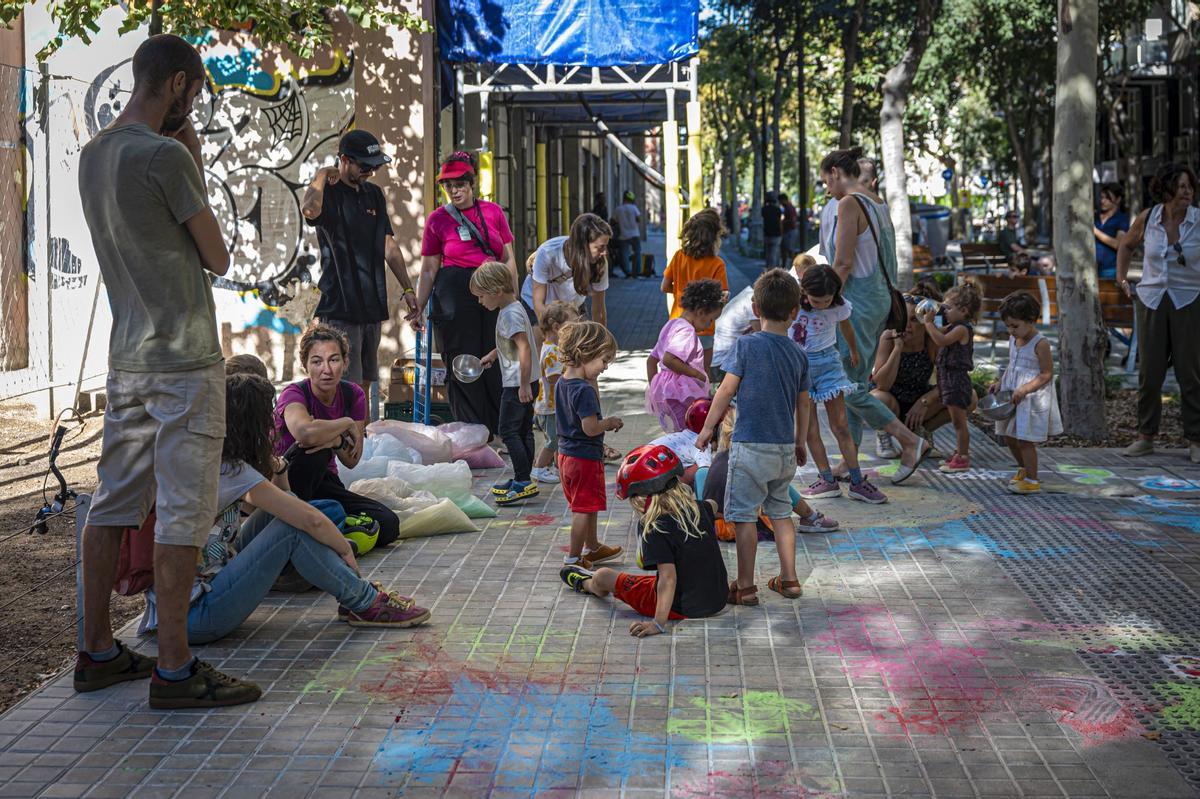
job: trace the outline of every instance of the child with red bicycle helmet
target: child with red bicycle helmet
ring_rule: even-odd
[[[715,533],[713,505],[697,501],[692,489],[680,480],[684,470],[678,456],[664,445],[645,445],[630,452],[618,468],[616,497],[629,500],[641,522],[637,562],[643,568],[657,573],[643,576],[603,567],[593,572],[574,564],[564,566],[559,575],[574,591],[606,598],[610,593],[650,620],[632,622],[629,633],[638,638],[665,632],[668,620],[710,616],[724,609],[728,592],[728,575]]]

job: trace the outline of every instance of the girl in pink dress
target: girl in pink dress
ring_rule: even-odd
[[[647,361],[648,388],[646,394],[647,411],[656,415],[665,431],[674,432],[684,429],[686,412],[692,401],[709,397],[709,380],[705,371],[703,346],[697,332],[711,326],[723,308],[723,290],[719,282],[707,278],[688,283],[680,302],[684,311],[679,318],[670,320],[662,329],[658,340]]]

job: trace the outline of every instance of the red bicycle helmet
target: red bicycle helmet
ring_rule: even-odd
[[[698,434],[702,431],[713,402],[709,399],[705,398],[694,401],[687,410],[685,416],[685,427],[692,432]]]
[[[626,499],[632,496],[649,496],[661,493],[669,488],[683,474],[684,469],[677,455],[665,445],[644,445],[633,450],[626,456],[617,473],[616,496],[620,499]]]

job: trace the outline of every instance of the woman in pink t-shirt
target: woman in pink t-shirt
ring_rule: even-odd
[[[499,261],[508,265],[516,292],[517,270],[512,246],[513,236],[503,210],[499,205],[476,198],[475,185],[476,168],[473,155],[457,151],[444,160],[436,180],[451,200],[427,217],[422,240],[422,265],[417,290],[417,307],[423,309],[427,301],[433,299],[429,317],[442,343],[441,356],[447,368],[457,356],[464,353],[481,357],[494,350],[497,312],[486,310],[469,291],[470,277],[476,268],[487,261]],[[473,383],[459,383],[448,368],[447,379],[448,399],[456,421],[483,424],[494,434],[497,428],[501,391],[500,370],[487,370]],[[419,317],[413,325],[419,327]]]

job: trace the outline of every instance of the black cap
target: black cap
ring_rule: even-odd
[[[378,139],[366,130],[356,129],[348,132],[342,137],[339,143],[338,153],[345,156],[366,166],[377,167],[392,161],[391,157],[382,152]]]

